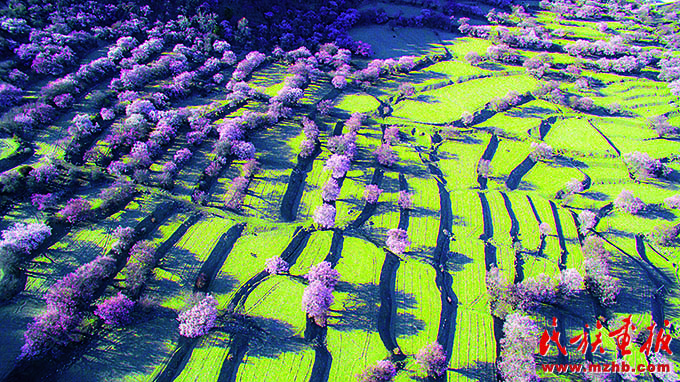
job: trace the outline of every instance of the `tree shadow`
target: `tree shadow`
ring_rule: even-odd
[[[470,367],[459,369],[451,369],[454,371],[470,379],[481,381],[496,381],[496,370],[495,363],[489,362],[483,362],[475,361]]]
[[[448,269],[452,272],[458,272],[463,271],[466,265],[474,262],[473,259],[461,253],[457,252],[450,252],[447,261],[446,265]]]
[[[529,106],[526,105],[514,108],[505,113],[509,116],[519,118],[534,118],[541,119],[547,116],[555,113],[555,110],[536,106]]]
[[[304,338],[298,336],[294,327],[285,321],[271,318],[255,317],[254,320],[259,325],[262,330],[258,335],[253,336],[250,342],[249,341],[247,354],[254,357],[277,358],[280,354],[288,352],[297,353],[307,346]]]
[[[554,158],[552,162],[545,162],[550,167],[559,167],[580,168],[588,168],[589,166],[585,163],[576,159],[567,157],[562,156]]]
[[[604,193],[598,191],[592,192],[594,191],[589,191],[578,194],[585,198],[597,201],[606,201],[610,199],[610,196]]]
[[[662,207],[658,205],[649,205],[642,211],[636,215],[646,219],[662,219],[668,221],[672,221],[676,218],[674,214]]]
[[[343,303],[343,310],[333,310],[331,314],[333,321],[328,326],[340,331],[359,330],[369,332],[378,332],[377,320],[381,302],[379,292],[379,286],[371,283],[354,284],[341,281],[337,285],[336,290],[348,293],[348,297]],[[413,335],[424,329],[426,323],[411,314],[402,310],[411,310],[417,308],[418,302],[412,294],[397,290],[394,295],[398,313],[395,325],[396,335]]]

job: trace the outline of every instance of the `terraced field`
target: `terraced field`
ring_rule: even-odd
[[[413,65],[397,66],[352,55],[346,80],[340,66],[314,50],[264,54],[259,62],[234,43],[235,60],[209,66],[205,56],[184,62],[192,80],[184,86],[170,68],[131,88],[127,99],[107,84],[132,68],[119,60],[105,73],[81,85],[70,105],[55,109],[55,117],[29,134],[10,133],[9,119],[47,92],[56,75],[27,85],[23,97],[7,115],[0,140],[1,230],[9,231],[16,223],[46,222],[52,233],[15,267],[2,265],[0,279],[7,284],[16,276],[19,288],[2,287],[0,378],[9,381],[350,381],[381,359],[396,364],[396,381],[524,380],[508,378],[498,366],[507,313],[498,313],[489,279],[501,274],[511,286],[548,275],[556,285],[566,268],[588,277],[588,238],[601,238],[610,257],[607,272],[621,288],[613,304],[603,303],[594,290],[583,286],[571,297],[541,302],[534,308],[509,307],[532,318],[543,331],[556,316],[564,336],[571,338],[602,321],[606,353],[582,353],[568,344],[568,363],[651,362],[640,351],[645,337],[636,336],[628,356],[619,355],[609,335],[629,314],[641,332],[652,322],[667,327],[672,338],[668,362],[680,368],[677,326],[680,315],[678,288],[680,192],[678,97],[660,77],[659,59],[679,56],[659,40],[627,42],[622,46],[664,50],[666,56],[655,53],[641,70],[625,74],[599,69],[585,56],[568,55],[561,49],[579,39],[592,43],[645,29],[632,13],[618,20],[566,20],[535,4],[526,4],[526,23],[551,33],[550,66],[541,77],[528,72],[522,64],[544,50],[516,47],[517,61],[494,59],[488,50],[500,28],[521,34],[519,23],[490,26],[492,38],[439,28],[396,25],[397,13],[415,18],[423,6],[437,12],[442,6],[404,1],[363,5],[361,12],[381,6],[392,21],[353,27],[349,36],[371,44],[378,59],[409,57]],[[77,322],[33,358],[22,354],[27,328],[49,310],[43,297],[73,272],[103,255],[112,256],[114,268],[78,306]],[[323,326],[302,309],[310,268],[326,260],[340,275]],[[208,293],[216,299],[217,321],[202,337],[180,336],[177,317]],[[136,303],[128,324],[108,325],[95,312],[98,303],[122,292]],[[416,360],[419,350],[435,341],[444,349],[446,366],[442,375],[429,375]],[[666,170],[644,177],[630,164],[632,152],[646,153]],[[350,139],[357,145],[346,172],[336,177],[331,161],[342,152],[341,139]],[[167,42],[134,65],[148,65],[185,53]],[[102,40],[81,59],[80,66],[106,56],[118,43]],[[151,248],[151,261],[138,289],[136,272],[141,241]],[[594,377],[578,373],[553,374],[536,367],[537,376],[546,380],[581,380]],[[398,227],[406,231],[410,243],[404,251],[394,250],[388,239]],[[622,191],[628,190],[646,206],[632,213],[620,202]],[[73,133],[78,115],[86,115],[95,130],[77,137]],[[66,206],[76,197],[92,204],[69,220]],[[266,260],[279,256],[289,264],[289,271],[268,273]],[[546,356],[536,355],[537,364],[566,363],[553,346]],[[335,214],[330,226],[320,223],[319,206],[332,206]],[[133,234],[121,250],[117,227],[131,227]],[[48,184],[39,184],[38,169],[54,166]],[[328,180],[338,182],[338,196],[332,200],[326,197]],[[597,214],[594,226],[584,228],[583,210]],[[637,380],[670,380],[675,377],[641,373]],[[365,192],[371,184],[383,190],[373,203]],[[393,150],[394,163],[384,162],[376,151]],[[476,27],[490,24],[477,14],[468,22]],[[34,197],[49,194],[51,199],[43,209]],[[667,124],[669,133],[659,134],[653,124]],[[572,63],[579,67],[579,75],[564,74]],[[380,67],[376,76],[361,72],[372,65]],[[309,123],[317,126],[318,137],[309,138]],[[404,191],[409,193],[412,206],[401,205]],[[285,93],[290,87],[301,91],[293,100]],[[654,18],[649,28],[661,27],[665,19]],[[159,139],[167,125],[173,128],[167,139]],[[481,54],[480,63],[470,59],[469,51]],[[577,103],[585,97],[593,102],[589,108]],[[135,117],[142,128],[129,130]]]

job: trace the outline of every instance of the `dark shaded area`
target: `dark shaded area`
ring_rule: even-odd
[[[366,202],[361,212],[357,218],[350,225],[350,227],[355,229],[361,227],[374,213],[377,207],[378,202],[374,203],[370,203]],[[384,172],[380,167],[376,167],[373,174],[370,184],[380,186],[383,178]]]
[[[620,156],[621,154],[620,150],[616,147],[612,141],[600,130],[594,125],[590,119],[588,119],[588,121],[592,128],[598,132],[606,141],[612,149],[616,152],[617,156]]]
[[[545,140],[544,139],[552,127],[552,126],[557,120],[557,116],[553,116],[546,119],[542,120],[539,126],[539,132],[541,140]]]
[[[280,256],[284,260],[291,266],[293,265],[306,246],[312,230],[297,227],[289,243]],[[241,285],[232,298],[229,305],[229,309],[233,310],[240,307],[243,307],[249,295],[269,274],[263,270],[252,277],[242,285]]]
[[[294,221],[303,195],[307,176],[313,167],[313,163],[316,158],[322,151],[317,140],[312,154],[304,158],[298,155],[298,161],[296,165],[293,169],[289,179],[287,187],[282,199],[280,210],[281,216],[284,221]]]
[[[493,238],[494,233],[491,212],[488,201],[485,194],[478,192],[479,197],[482,209],[483,224],[484,228],[483,234],[478,239],[485,241]]]
[[[549,201],[549,202],[553,216],[555,227],[556,232],[558,237],[559,244],[561,249],[560,260],[558,264],[560,271],[566,269],[566,267],[568,252],[559,215],[557,207],[553,201]]]
[[[385,258],[381,269],[379,285],[380,305],[377,320],[378,332],[383,343],[388,351],[393,352],[400,348],[396,341],[396,336],[394,331],[397,314],[397,307],[395,303],[396,276],[400,263],[400,259],[391,252],[386,250],[385,253]]]
[[[498,137],[494,134],[492,134],[491,138],[486,148],[482,155],[481,160],[487,160],[491,161],[498,147],[499,143]],[[480,175],[479,174],[477,180],[482,190],[485,190],[487,187],[488,178]]]
[[[221,268],[224,262],[227,258],[235,243],[242,233],[245,227],[245,223],[238,223],[231,227],[227,232],[222,235],[201,268],[198,276],[194,284],[194,292],[206,292],[209,288],[217,273]]]
[[[521,181],[523,176],[527,173],[534,167],[537,162],[528,156],[517,166],[512,170],[506,180],[506,186],[511,190],[515,190],[519,185]]]

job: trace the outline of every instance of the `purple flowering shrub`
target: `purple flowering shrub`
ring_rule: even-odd
[[[411,245],[411,242],[406,231],[397,227],[396,229],[390,229],[388,232],[388,237],[386,243],[389,249],[394,253],[398,254],[402,254],[407,247]]]
[[[588,235],[589,231],[594,228],[597,222],[597,215],[593,212],[589,210],[583,210],[578,216],[578,221],[580,225],[579,230],[582,235]]]
[[[117,253],[122,254],[132,243],[133,239],[135,235],[135,230],[131,227],[127,227],[117,226],[112,233],[113,237],[115,241],[112,245],[112,250]]]
[[[24,336],[25,342],[21,349],[19,359],[32,358],[45,353],[54,347],[66,345],[74,339],[69,334],[78,324],[82,315],[81,311],[92,299],[96,290],[100,287],[102,281],[110,277],[115,269],[115,259],[104,256],[99,256],[92,261],[83,265],[74,271],[68,274],[56,283],[52,285],[45,295],[45,299],[47,304],[45,312],[35,317],[33,322],[29,323]]]
[[[231,209],[235,210],[239,210],[242,206],[245,198],[245,193],[250,182],[248,178],[241,176],[234,178],[227,192],[225,198],[225,207]]]
[[[413,208],[412,194],[406,191],[403,190],[399,192],[398,200],[397,201],[398,205],[401,209],[408,210]]]
[[[580,179],[574,178],[571,179],[571,180],[566,183],[566,189],[568,194],[575,194],[584,191],[584,186]]]
[[[15,223],[14,225],[6,229],[2,233],[2,241],[0,241],[0,247],[4,248],[8,248],[14,251],[19,251],[27,254],[36,249],[51,233],[51,228],[43,223]]]
[[[483,178],[488,178],[491,170],[491,161],[486,159],[480,159],[477,166],[477,175]]]
[[[550,234],[551,230],[551,228],[549,224],[545,222],[543,222],[539,224],[539,232],[541,236],[541,237],[545,237]]]
[[[57,214],[63,217],[67,221],[72,224],[82,221],[88,218],[91,211],[91,206],[90,202],[85,199],[81,198],[71,198],[62,209],[57,212]]]
[[[10,84],[4,83],[0,83],[0,110],[7,109],[15,105],[22,98],[23,94],[22,89]]]
[[[218,310],[217,309],[218,301],[211,295],[207,293],[204,298],[187,310],[180,313],[177,319],[179,322],[179,331],[181,336],[192,338],[199,337],[208,333],[216,324]]]
[[[503,380],[507,382],[518,382],[539,381],[538,376],[536,374],[536,362],[534,356],[538,343],[540,330],[536,324],[530,317],[518,313],[514,313],[507,316],[503,328],[503,337],[501,340],[501,353],[498,365]]]
[[[529,155],[531,159],[535,161],[548,160],[552,158],[554,154],[552,147],[543,142],[537,143],[532,141],[531,146],[533,150]]]
[[[422,347],[415,356],[416,363],[426,370],[428,375],[434,377],[440,376],[444,374],[448,368],[446,357],[446,354],[442,346],[438,342],[434,342]]]
[[[384,191],[377,186],[378,185],[371,184],[367,186],[366,187],[366,188],[363,195],[367,203],[372,204],[377,203],[380,195]]]
[[[397,373],[396,367],[393,363],[388,360],[382,360],[373,365],[368,366],[366,370],[361,374],[357,376],[359,382],[389,382],[393,380]]]
[[[666,207],[666,208],[673,209],[680,209],[680,194],[677,194],[672,196],[665,199],[664,198],[664,203]]]
[[[121,292],[119,292],[116,296],[108,298],[101,303],[97,305],[94,314],[103,320],[107,325],[118,326],[123,326],[131,322],[131,318],[130,315],[135,303]]]
[[[356,137],[356,132],[350,132],[340,136],[329,137],[327,144],[329,150],[334,154],[343,155],[347,156],[351,160],[356,153],[357,148],[355,143]]]
[[[332,176],[337,179],[342,178],[350,168],[350,160],[348,156],[339,154],[334,154],[328,158],[324,167],[324,171],[332,171]]]
[[[333,268],[329,262],[324,261],[311,267],[309,272],[304,276],[309,282],[303,294],[302,301],[303,311],[305,311],[309,317],[314,319],[318,326],[326,326],[327,313],[334,300],[332,293],[337,283],[340,276],[339,272]]]
[[[335,179],[331,177],[324,185],[322,189],[322,200],[329,202],[337,200],[340,193],[340,189],[339,185]]]
[[[333,205],[323,203],[317,207],[314,213],[314,221],[319,227],[323,229],[327,229],[331,228],[335,225],[336,209]]]
[[[581,290],[583,290],[584,284],[584,280],[582,276],[577,269],[569,268],[564,270],[560,274],[560,278],[558,286],[558,295],[566,297],[570,297],[575,295]]]
[[[148,276],[155,265],[156,261],[155,256],[155,249],[149,241],[140,241],[135,243],[130,250],[130,256],[128,262],[125,267],[125,287],[129,294],[132,295],[136,294],[146,281]]]
[[[398,160],[398,156],[390,144],[384,143],[379,146],[374,152],[377,160],[380,164],[384,166],[389,167],[393,166]]]
[[[609,252],[605,250],[602,239],[596,236],[590,235],[585,240],[583,245],[585,276],[586,289],[590,292],[597,298],[603,306],[608,306],[613,305],[620,290],[618,281],[610,275],[609,266]]]
[[[653,177],[660,177],[664,175],[668,172],[668,168],[657,159],[653,159],[647,153],[639,152],[630,152],[623,155],[624,162],[627,166],[631,176],[638,180],[644,180]]]
[[[281,274],[288,272],[290,265],[284,260],[279,256],[273,256],[275,257],[268,258],[265,262],[265,269],[270,275]]]
[[[40,212],[48,208],[54,207],[57,201],[58,197],[56,194],[52,193],[40,194],[36,193],[31,196],[31,201],[32,205],[36,207]]]
[[[613,203],[616,208],[620,211],[627,212],[631,214],[636,214],[641,211],[645,209],[646,205],[640,198],[634,196],[632,192],[628,190],[622,190],[616,198]]]

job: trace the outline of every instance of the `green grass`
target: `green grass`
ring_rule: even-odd
[[[421,93],[424,101],[412,100],[405,100],[397,106],[393,114],[396,117],[401,117],[420,122],[443,123],[454,120],[460,116],[463,111],[474,111],[481,108],[494,97],[501,97],[506,95],[508,91],[512,90],[522,93],[535,88],[536,80],[525,75],[494,78],[485,78],[448,86],[438,89]]]

